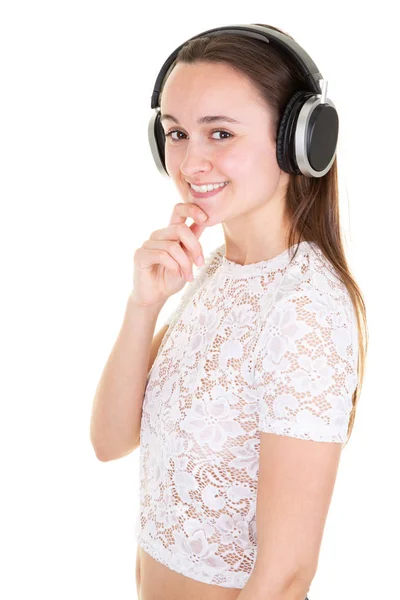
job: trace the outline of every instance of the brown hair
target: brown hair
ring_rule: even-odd
[[[358,331],[358,383],[352,398],[353,406],[350,417],[347,435],[346,445],[350,438],[354,423],[356,408],[363,381],[368,341],[368,331],[364,299],[347,263],[343,245],[339,211],[339,197],[337,163],[337,155],[330,170],[320,178],[307,177],[303,175],[290,174],[286,195],[286,208],[290,223],[288,239],[289,248],[302,239],[316,243],[336,270],[348,290],[356,315]],[[310,90],[297,64],[289,56],[271,44],[267,47],[265,42],[236,34],[220,32],[217,36],[204,35],[188,42],[180,49],[164,80],[164,85],[170,73],[178,62],[187,63],[201,62],[225,63],[247,77],[271,111],[276,142],[278,126],[286,104],[297,90]],[[293,38],[283,31],[270,25],[256,24],[268,27]]]

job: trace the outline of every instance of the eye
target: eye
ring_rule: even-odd
[[[215,139],[215,141],[222,141],[229,138],[233,137],[233,135],[227,131],[223,130],[216,129],[211,132],[212,134],[217,133],[221,133],[226,135],[230,137],[225,137],[221,139]],[[180,139],[173,138],[172,135],[174,133],[180,134],[181,133],[184,135],[182,131],[175,129],[174,129],[165,134],[166,137],[170,137],[173,142],[178,142],[179,140]]]

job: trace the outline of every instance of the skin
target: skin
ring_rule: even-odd
[[[176,129],[180,132],[166,138],[166,167],[183,201],[197,204],[208,216],[205,227],[221,224],[224,232],[227,259],[243,265],[270,259],[287,249],[288,220],[285,216],[285,196],[289,175],[281,171],[277,163],[270,112],[246,77],[225,64],[203,63],[192,64],[179,63],[171,73],[164,87],[161,99],[161,114],[170,114],[177,118],[178,123],[168,120],[162,122],[165,133]],[[236,600],[242,595],[241,590],[202,583],[175,572],[154,559],[139,546],[137,552],[136,577],[138,593],[143,600],[153,600],[160,598],[187,598],[193,600]],[[194,199],[186,180],[203,183],[230,182],[222,192],[208,199]],[[200,125],[196,122],[201,116],[223,114],[238,120],[240,124],[221,122]],[[230,133],[231,137],[219,132],[213,133],[213,129],[222,129]]]
[[[162,121],[164,132],[179,130],[166,138],[166,167],[183,201],[196,203],[208,215],[207,228],[222,223],[225,240],[226,258],[242,265],[271,259],[286,250],[289,224],[285,209],[285,198],[289,175],[281,170],[277,162],[270,111],[250,81],[242,74],[226,64],[201,62],[192,64],[178,63],[165,84],[161,99],[161,114],[170,114],[178,119],[178,124],[169,119]],[[187,180],[196,183],[215,183],[230,181],[220,194],[206,199],[193,198]],[[237,120],[240,124],[220,121],[206,124],[198,124],[196,119],[207,115],[226,115]],[[231,136],[214,130],[219,128],[227,131]]]

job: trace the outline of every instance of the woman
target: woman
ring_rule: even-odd
[[[319,552],[343,444],[350,435],[362,382],[366,347],[360,316],[366,325],[364,299],[347,266],[340,229],[336,157],[323,176],[306,176],[290,164],[285,171],[278,133],[284,109],[292,95],[309,87],[297,63],[279,47],[236,33],[220,31],[218,36],[200,36],[184,44],[163,83],[160,106],[165,148],[165,170],[177,187],[183,203],[175,205],[168,228],[155,231],[135,254],[135,279],[125,321],[137,326],[147,318],[152,333],[156,318],[167,298],[189,281],[177,309],[169,318],[150,355],[151,370],[146,377],[144,399],[136,407],[136,442],[128,451],[140,444],[141,506],[137,521],[137,583],[140,600],[262,600],[304,600],[316,573]],[[199,239],[205,228],[221,224],[226,242],[200,263],[195,260],[203,255]],[[191,277],[193,262],[200,266],[195,279]],[[184,222],[189,216],[195,221],[189,228]]]

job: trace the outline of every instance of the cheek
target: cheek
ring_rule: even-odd
[[[250,186],[252,182],[257,182],[270,181],[279,178],[280,170],[276,157],[275,152],[270,150],[266,151],[265,148],[258,152],[256,150],[247,153],[239,152],[228,157],[219,166],[223,169],[222,172],[232,177],[232,179],[238,179],[246,180]]]
[[[173,173],[179,170],[180,162],[179,158],[178,157],[178,153],[173,151],[172,152],[165,148],[165,164],[169,173]]]
[[[224,153],[220,153],[216,162],[216,165],[221,174],[225,174],[230,179],[239,179],[242,175],[244,176],[252,169],[253,161],[253,157],[243,150],[237,149],[236,148]]]
[[[263,147],[259,151],[253,158],[252,168],[256,178],[260,181],[266,181],[270,185],[274,186],[278,183],[281,171],[277,161],[276,152],[276,145],[268,145]]]

